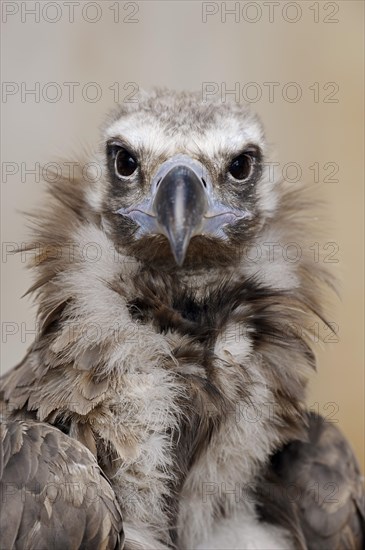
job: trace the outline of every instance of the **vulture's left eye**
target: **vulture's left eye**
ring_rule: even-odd
[[[114,166],[116,175],[123,178],[131,176],[136,170],[138,166],[137,160],[125,148],[121,147],[117,152],[115,157]]]
[[[254,160],[252,156],[248,153],[242,153],[233,159],[228,169],[228,171],[233,178],[237,180],[244,180],[248,178],[251,173]]]

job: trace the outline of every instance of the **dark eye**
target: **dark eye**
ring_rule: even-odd
[[[118,177],[123,178],[131,176],[136,170],[138,166],[136,159],[124,148],[120,148],[117,152],[115,158],[114,164],[115,172]]]
[[[252,168],[253,164],[253,156],[247,153],[242,153],[233,159],[227,171],[231,174],[231,176],[237,180],[244,180],[248,178],[251,173]]]

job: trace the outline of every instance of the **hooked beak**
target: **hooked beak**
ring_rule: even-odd
[[[180,267],[183,264],[188,246],[193,235],[199,233],[202,228],[203,217],[207,209],[208,203],[208,199],[202,182],[191,168],[183,164],[179,164],[171,169],[159,183],[153,203],[153,209],[156,214],[156,218],[162,233],[164,233],[168,239],[176,262]]]
[[[177,155],[161,165],[152,181],[151,190],[151,195],[140,203],[127,208],[120,208],[117,213],[130,218],[139,225],[136,237],[148,234],[164,234],[169,241],[172,253],[178,265],[182,267],[191,238],[195,235],[207,234],[226,238],[221,226],[249,216],[248,212],[231,208],[223,204],[214,197],[213,187],[209,176],[201,163],[185,155]]]

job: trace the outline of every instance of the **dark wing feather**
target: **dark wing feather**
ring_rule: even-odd
[[[121,513],[111,486],[103,475],[95,459],[89,450],[77,441],[69,437],[51,425],[28,420],[3,422],[0,426],[1,434],[0,468],[1,478],[1,513],[0,517],[1,539],[1,548],[36,550],[112,549],[122,548],[124,539]]]
[[[360,550],[365,548],[365,494],[363,480],[355,457],[347,441],[335,425],[314,414],[308,416],[308,441],[293,441],[272,458],[271,480],[274,475],[281,486],[281,497],[284,492],[288,505],[294,512],[300,526],[309,550]]]

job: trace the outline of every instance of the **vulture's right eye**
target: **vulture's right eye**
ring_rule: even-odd
[[[125,178],[131,176],[137,169],[138,165],[137,161],[131,153],[124,148],[120,147],[116,153],[114,163],[114,167],[117,177],[121,178]]]

